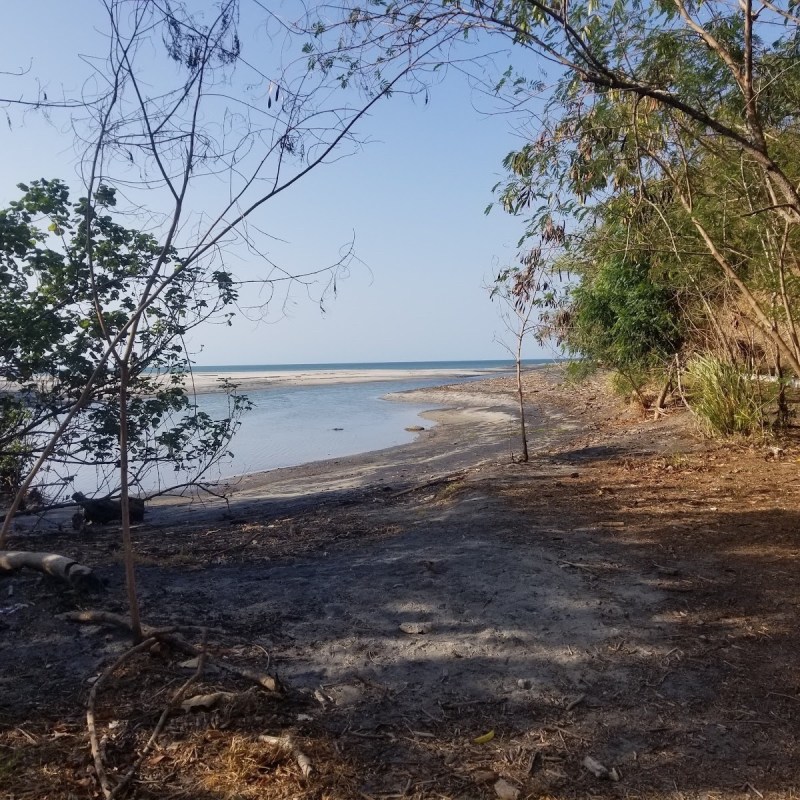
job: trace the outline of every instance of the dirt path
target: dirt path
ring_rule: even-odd
[[[775,459],[763,447],[708,446],[690,435],[680,414],[654,425],[616,406],[591,384],[564,397],[556,378],[539,375],[528,386],[536,411],[534,457],[526,466],[508,462],[509,427],[497,381],[486,381],[468,400],[456,386],[430,395],[468,410],[412,445],[345,461],[285,470],[241,486],[226,520],[222,508],[206,507],[176,529],[177,510],[163,509],[155,517],[158,528],[137,531],[143,608],[150,623],[195,622],[210,626],[220,654],[255,668],[275,668],[291,690],[285,699],[253,697],[215,712],[174,718],[164,736],[166,749],[144,765],[137,796],[219,798],[491,798],[501,796],[696,798],[793,797],[800,740],[800,672],[797,665],[798,535],[796,452],[791,445]],[[3,580],[4,605],[29,604],[0,618],[0,788],[5,763],[12,797],[90,797],[95,792],[80,715],[88,675],[127,646],[117,634],[65,625],[51,615],[85,602],[28,576]],[[123,675],[101,709],[112,759],[127,764],[158,716],[175,660],[147,657]],[[95,533],[71,548],[115,585],[120,575],[115,532]],[[289,730],[313,760],[315,775],[304,780],[295,763],[268,750],[257,736]],[[602,778],[587,769],[587,755],[614,772]],[[202,689],[222,687],[224,676],[210,672]],[[116,589],[103,602],[106,609],[123,610]],[[53,550],[70,542],[50,533]],[[490,742],[474,741],[493,730]]]

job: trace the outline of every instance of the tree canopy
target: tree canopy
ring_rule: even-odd
[[[562,226],[566,233],[561,253],[551,261],[554,273],[569,274],[560,313],[551,315],[551,327],[573,351],[601,357],[613,365],[629,364],[634,356],[653,363],[678,350],[683,361],[696,352],[710,353],[757,370],[789,371],[800,377],[800,345],[796,323],[800,298],[798,116],[800,104],[800,18],[793,2],[765,0],[690,2],[686,0],[579,0],[565,4],[535,0],[466,0],[460,3],[400,0],[381,4],[347,4],[347,13],[308,32],[319,65],[342,74],[379,74],[386,64],[424,50],[431,76],[451,65],[469,73],[482,96],[512,115],[522,135],[522,144],[503,159],[508,176],[494,188],[502,208],[525,219],[526,235],[535,237]],[[462,49],[462,41],[485,43],[476,50]]]

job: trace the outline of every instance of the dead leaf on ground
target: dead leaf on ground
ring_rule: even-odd
[[[432,624],[428,622],[405,622],[400,624],[399,629],[406,634],[413,635],[426,634],[431,632],[432,628]]]
[[[185,711],[208,710],[214,707],[223,701],[238,696],[234,693],[230,692],[217,692],[213,693],[195,696],[186,700],[181,703],[181,709]]]
[[[521,791],[505,780],[501,778],[494,785],[494,789],[497,796],[501,800],[518,800]]]

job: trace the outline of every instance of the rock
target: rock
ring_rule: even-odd
[[[399,629],[406,634],[415,635],[431,633],[432,627],[430,622],[405,622],[400,624]]]
[[[333,687],[328,690],[329,695],[337,706],[344,707],[352,706],[358,704],[363,698],[363,692],[360,688],[350,685],[342,685]]]
[[[619,771],[615,768],[609,769],[592,757],[587,755],[582,761],[582,765],[592,774],[598,778],[608,779],[616,782],[620,780],[620,776]]]
[[[518,687],[521,689],[530,689],[531,685],[531,681],[528,679],[519,679],[517,682]]]

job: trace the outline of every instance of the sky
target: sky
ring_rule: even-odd
[[[320,167],[297,183],[258,217],[258,225],[275,237],[268,255],[291,272],[333,262],[351,239],[358,259],[323,308],[296,290],[286,303],[274,303],[267,320],[252,321],[239,314],[231,326],[209,324],[194,332],[190,345],[198,364],[261,364],[490,359],[507,357],[507,351],[495,340],[504,330],[485,286],[500,267],[513,263],[524,222],[496,210],[486,217],[483,210],[492,199],[491,188],[502,176],[501,158],[520,143],[506,117],[478,112],[473,106],[481,102],[462,78],[453,73],[431,89],[429,103],[398,96],[381,102],[358,129],[359,138],[367,143],[355,154]],[[96,0],[33,0],[5,5],[0,71],[30,65],[30,76],[38,76],[52,96],[62,84],[69,91],[80,85],[87,71],[78,54],[98,52],[102,43],[92,25],[101,18]],[[0,203],[14,198],[16,183],[38,177],[76,178],[71,132],[56,118],[50,125],[34,113],[0,127]],[[259,46],[257,31],[243,35],[243,52]],[[550,356],[531,340],[524,356],[531,358]],[[16,78],[0,80],[4,96]],[[256,268],[240,262],[234,269]]]

